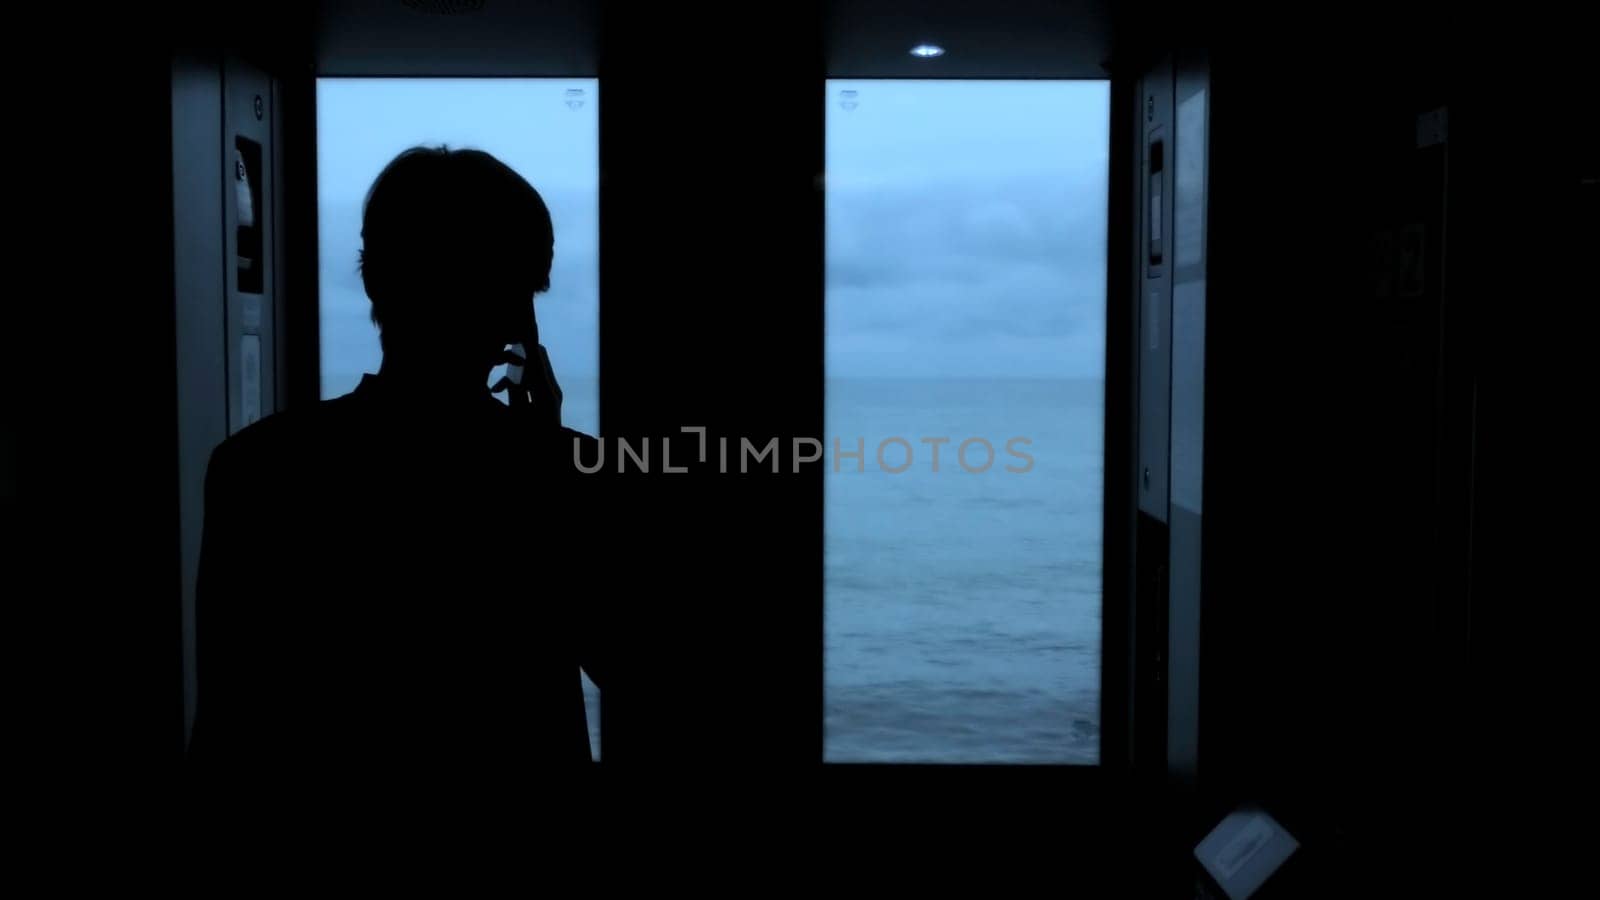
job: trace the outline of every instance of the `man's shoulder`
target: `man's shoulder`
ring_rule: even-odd
[[[597,449],[600,443],[598,438],[572,428],[563,426],[560,430],[559,439],[563,446],[570,448],[577,448],[586,451]]]
[[[336,432],[353,424],[359,402],[354,395],[348,394],[340,397],[322,400],[308,406],[274,412],[241,429],[221,442],[212,454],[212,466],[234,464],[266,458],[282,459],[299,448],[313,448],[326,444],[326,439]]]

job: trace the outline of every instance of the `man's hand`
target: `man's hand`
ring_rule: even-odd
[[[510,407],[531,411],[541,426],[557,431],[561,425],[561,409],[563,395],[544,347],[538,340],[536,324],[528,339],[506,351],[504,361],[514,368],[492,387],[492,393],[507,392]],[[531,360],[516,352],[532,346]],[[520,373],[520,383],[512,378],[513,373]]]

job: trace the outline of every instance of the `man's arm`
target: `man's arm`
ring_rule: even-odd
[[[225,442],[214,451],[208,465],[204,488],[202,540],[196,585],[195,609],[197,698],[196,713],[188,754],[191,762],[202,766],[215,761],[234,742],[232,722],[236,677],[230,659],[230,608],[238,602],[236,585],[242,539],[238,532],[232,445]]]

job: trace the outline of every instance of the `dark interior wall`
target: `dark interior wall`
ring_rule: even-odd
[[[1503,71],[1463,59],[1461,115],[1452,119],[1446,294],[1463,298],[1467,314],[1447,320],[1446,345],[1466,345],[1477,361],[1471,394],[1446,359],[1447,398],[1456,406],[1444,436],[1456,441],[1464,420],[1472,423],[1472,457],[1446,456],[1440,469],[1447,484],[1466,479],[1475,487],[1466,533],[1444,547],[1445,589],[1468,592],[1465,620],[1443,606],[1465,646],[1448,642],[1436,663],[1445,677],[1440,698],[1453,723],[1439,756],[1456,761],[1454,784],[1471,786],[1453,808],[1469,827],[1479,827],[1477,842],[1463,841],[1482,858],[1510,843],[1555,860],[1573,858],[1582,829],[1565,828],[1544,847],[1542,838],[1522,837],[1505,824],[1528,809],[1554,804],[1567,823],[1587,815],[1589,801],[1574,786],[1593,769],[1589,757],[1591,628],[1587,623],[1594,491],[1587,386],[1592,384],[1596,247],[1600,247],[1600,151],[1593,108],[1592,43],[1600,17],[1593,8],[1534,9],[1492,24],[1501,42],[1530,48],[1524,64]],[[1560,865],[1550,865],[1538,873],[1552,888],[1560,884]]]
[[[199,5],[40,12],[15,24],[16,121],[27,125],[12,179],[21,201],[12,205],[27,248],[12,271],[36,302],[25,313],[39,322],[6,332],[21,339],[14,385],[31,423],[19,431],[19,485],[25,505],[14,523],[27,548],[8,556],[6,599],[46,620],[36,628],[17,630],[44,652],[29,668],[24,693],[48,713],[32,744],[53,762],[68,765],[82,785],[110,777],[130,785],[172,770],[180,759],[182,732],[176,321],[174,306],[172,90],[174,53],[182,50],[221,55],[226,48],[275,60],[307,37],[295,9],[259,4],[227,8]]]
[[[31,415],[18,436],[21,548],[7,556],[7,607],[43,618],[11,633],[40,655],[20,669],[19,698],[46,714],[37,724],[17,730],[24,747],[77,774],[73,784],[146,776],[175,762],[181,728],[177,547],[176,420],[171,224],[170,61],[164,53],[114,43],[110,29],[49,32],[41,22],[29,22],[17,34],[74,33],[80,57],[66,62],[28,58],[43,46],[16,47],[17,123],[25,136],[11,149],[12,235],[25,242],[7,264],[13,281],[8,307],[29,317],[29,327],[5,330],[18,339],[17,377],[6,379]]]
[[[1214,48],[1207,374],[1205,603],[1202,624],[1200,797],[1193,826],[1197,836],[1237,802],[1266,802],[1307,844],[1306,864],[1356,883],[1388,864],[1421,878],[1469,878],[1465,862],[1494,835],[1497,812],[1548,745],[1547,684],[1532,676],[1522,642],[1543,611],[1560,616],[1540,562],[1560,541],[1538,473],[1538,445],[1554,434],[1545,413],[1560,382],[1523,361],[1529,350],[1556,345],[1547,306],[1560,296],[1582,296],[1587,276],[1556,261],[1578,251],[1579,148],[1563,134],[1558,85],[1571,82],[1578,57],[1560,36],[1561,22],[1532,16],[1353,10],[1247,39],[1196,26]],[[1421,230],[1422,263],[1411,273],[1378,253],[1386,234],[1402,242],[1409,227]],[[1488,48],[1522,41],[1544,48],[1544,65],[1485,65]],[[1420,133],[1418,115],[1446,108],[1444,140]]]
[[[708,428],[711,464],[690,473],[624,478],[632,521],[615,522],[638,540],[633,558],[618,562],[646,579],[616,615],[631,637],[621,684],[608,691],[604,707],[606,761],[618,765],[691,766],[720,781],[755,766],[813,763],[820,758],[821,470],[793,474],[789,442],[795,436],[819,436],[822,424],[822,81],[818,14],[802,7],[762,9],[759,41],[727,41],[730,22],[721,10],[608,4],[603,22],[601,132],[602,434],[658,443],[686,426]],[[781,446],[781,472],[717,473],[717,440],[726,436],[732,462],[743,437],[759,447],[776,436]],[[699,452],[695,435],[674,441],[675,466]]]
[[[1437,378],[1440,302],[1436,274],[1419,297],[1373,296],[1375,235],[1419,219],[1429,234],[1438,234],[1441,183],[1437,160],[1419,161],[1413,141],[1415,115],[1446,98],[1392,61],[1363,53],[1365,71],[1351,71],[1349,49],[1291,41],[1293,48],[1220,49],[1214,56],[1211,252],[1208,339],[1205,602],[1202,630],[1201,770],[1205,793],[1219,802],[1263,801],[1318,850],[1328,848],[1337,827],[1367,829],[1373,808],[1412,803],[1438,769],[1418,765],[1439,760],[1432,656],[1440,638],[1434,616],[1440,570],[1433,564]]]

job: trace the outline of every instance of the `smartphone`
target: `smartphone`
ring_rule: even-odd
[[[523,386],[525,375],[525,366],[510,362],[507,369],[507,376],[515,385]],[[509,351],[525,361],[529,359],[527,348],[522,342],[510,344]]]

